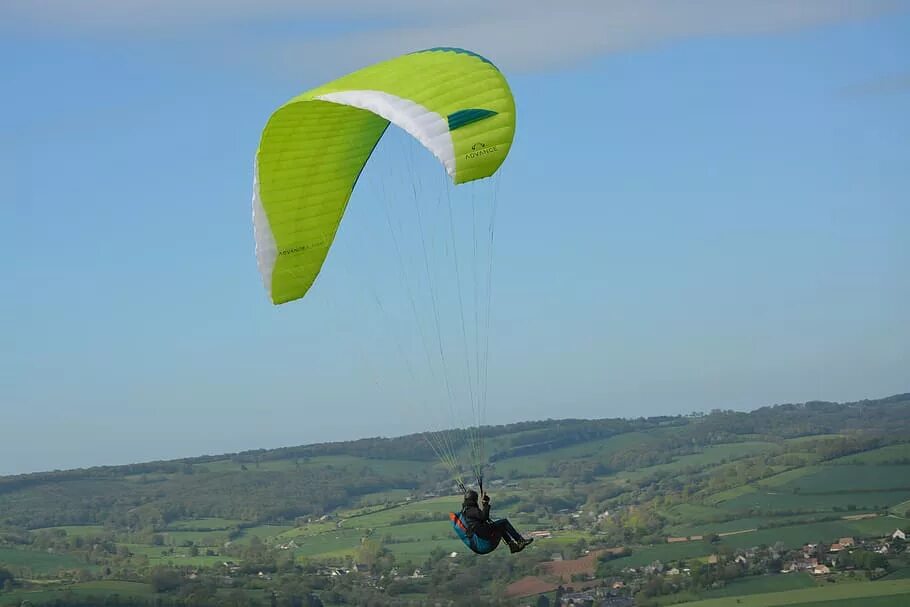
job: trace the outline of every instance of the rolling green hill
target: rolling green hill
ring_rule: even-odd
[[[459,508],[458,492],[419,435],[374,439],[0,478],[0,589],[0,606],[22,603],[89,604],[100,596],[110,604],[202,605],[207,604],[420,604],[431,599],[498,600],[515,605],[521,597],[507,597],[510,582],[532,577],[577,589],[599,586],[644,605],[689,601],[692,605],[737,604],[804,604],[833,605],[862,596],[886,606],[909,597],[907,561],[900,541],[890,539],[896,529],[910,530],[910,394],[873,401],[780,405],[749,412],[717,411],[707,414],[627,420],[555,420],[482,428],[490,455],[485,485],[493,495],[494,515],[509,517],[523,532],[542,532],[530,549],[513,557],[504,549],[484,558],[469,553],[452,533],[447,514]],[[844,537],[857,543],[846,550],[820,553],[831,570],[822,574],[779,572],[802,557],[805,544],[821,544],[825,551]],[[554,574],[553,558],[563,559],[573,574]]]

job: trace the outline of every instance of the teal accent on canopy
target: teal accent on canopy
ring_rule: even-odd
[[[492,110],[477,108],[470,108],[457,111],[447,116],[449,131],[454,130],[466,125],[470,124],[497,114],[497,112]]]
[[[494,67],[496,67],[490,60],[483,56],[474,52],[462,48],[454,47],[434,47],[411,53],[414,54],[429,52],[452,52],[462,54],[464,54],[475,57]]]

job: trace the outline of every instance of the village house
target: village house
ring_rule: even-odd
[[[823,564],[821,564],[816,566],[811,572],[815,575],[826,575],[830,573],[829,567]]]
[[[642,568],[642,572],[647,575],[651,575],[655,573],[662,573],[664,570],[664,565],[661,561],[657,560],[653,562],[653,563]]]
[[[537,531],[532,531],[527,534],[529,537],[543,539],[548,539],[552,537],[552,532],[545,530],[539,530]]]
[[[819,565],[817,558],[813,557],[809,558],[798,559],[787,563],[784,567],[783,572],[793,572],[814,570],[813,569]]]
[[[565,594],[561,597],[560,602],[562,606],[577,605],[583,605],[592,604],[596,598],[592,592],[586,591],[587,592],[569,593]]]
[[[891,540],[898,539],[906,541],[906,537],[905,532],[898,528],[894,532],[891,536]]]

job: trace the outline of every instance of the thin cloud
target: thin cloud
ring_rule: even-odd
[[[310,40],[289,44],[284,49],[285,57],[296,64],[306,57],[333,57],[350,66],[428,46],[444,45],[463,46],[488,55],[509,70],[532,70],[560,66],[587,58],[695,37],[767,34],[875,16],[899,6],[892,1],[812,0],[773,2],[754,0],[700,0],[689,2],[664,2],[657,0],[618,0],[613,2],[593,1],[562,3],[557,11],[549,4],[535,6],[520,2],[502,2],[493,10],[466,10],[462,21],[429,22],[424,24],[317,41]]]
[[[92,0],[6,0],[0,7],[0,24],[54,34],[154,40],[163,37],[190,45],[204,34],[213,56],[220,51],[264,67],[278,67],[286,76],[328,74],[413,50],[435,46],[463,46],[488,55],[506,70],[531,71],[568,65],[593,57],[696,37],[762,35],[873,17],[909,6],[897,0],[691,0],[685,3],[660,0],[565,0],[561,2],[525,0],[462,0],[458,3],[420,0],[260,0],[251,3],[246,0]]]

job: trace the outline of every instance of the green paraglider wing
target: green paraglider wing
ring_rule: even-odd
[[[262,135],[254,167],[253,219],[258,265],[273,304],[280,304],[303,297],[315,280],[323,264],[360,173],[390,122],[410,133],[436,156],[456,185],[493,175],[508,155],[515,129],[515,104],[506,80],[496,67],[481,56],[461,49],[436,48],[405,55],[365,68],[297,96],[272,113]]]

